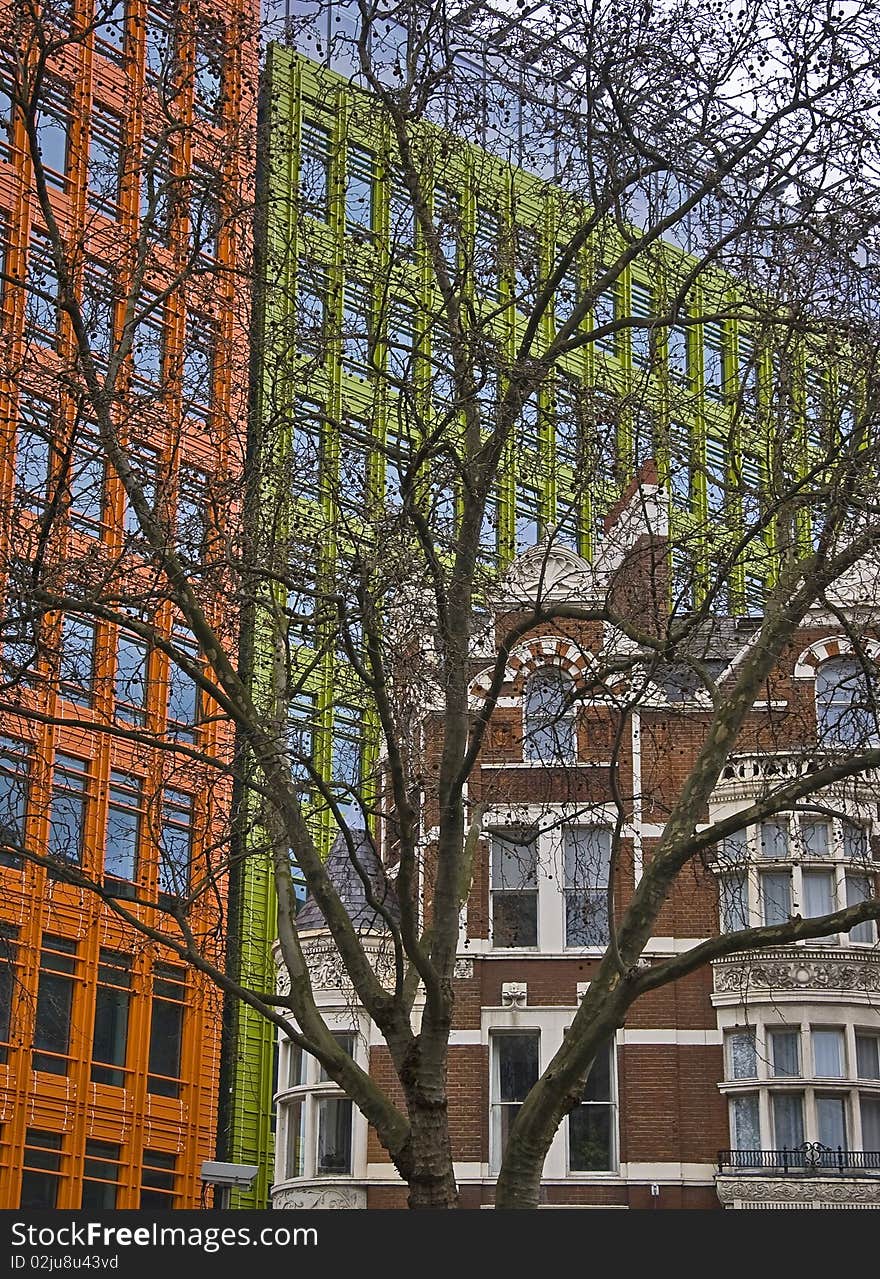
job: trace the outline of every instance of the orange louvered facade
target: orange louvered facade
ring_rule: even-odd
[[[137,534],[119,478],[103,461],[76,374],[72,321],[51,302],[58,285],[34,175],[26,120],[13,104],[11,128],[0,133],[0,208],[5,256],[0,327],[0,593],[5,601],[0,696],[0,1207],[197,1207],[202,1203],[201,1162],[215,1157],[223,1002],[215,986],[67,876],[27,860],[28,849],[81,869],[148,926],[162,922],[156,904],[194,897],[189,923],[210,957],[223,963],[231,781],[218,764],[232,756],[232,730],[205,692],[137,629],[144,619],[188,654],[191,644]],[[129,354],[123,351],[111,410],[122,440],[132,451],[157,512],[189,544],[192,561],[218,564],[241,487],[247,394],[246,274],[248,267],[256,78],[255,5],[104,4],[77,0],[31,27],[18,26],[14,6],[4,5],[0,76],[12,101],[41,57],[40,40],[54,42],[36,93],[42,107],[37,119],[51,209],[87,319],[98,373],[106,377],[126,332],[126,297],[148,296],[155,304]],[[130,632],[105,612],[46,607],[37,648],[28,655],[33,622],[20,616],[23,580],[62,597],[75,573],[79,598],[88,587],[133,621]],[[197,588],[207,617],[234,644],[236,620],[223,601],[223,568],[202,571]]]

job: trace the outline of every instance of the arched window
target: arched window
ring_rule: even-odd
[[[849,746],[861,746],[876,741],[877,727],[875,705],[875,689],[870,686],[862,662],[854,657],[841,657],[826,661],[819,668],[816,675],[816,700],[818,739],[820,745]]]
[[[575,758],[575,728],[572,679],[558,667],[546,666],[532,674],[526,684],[524,696],[524,757],[528,760],[551,762],[569,762]]]

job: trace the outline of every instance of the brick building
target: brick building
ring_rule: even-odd
[[[235,643],[235,620],[215,598],[211,548],[232,508],[228,481],[240,472],[247,366],[247,325],[235,276],[247,263],[250,220],[239,215],[252,201],[255,68],[251,4],[76,3],[2,7],[0,213],[4,266],[0,328],[0,590],[4,601],[0,680],[0,1202],[5,1208],[193,1208],[202,1202],[200,1162],[215,1155],[222,1011],[216,990],[166,948],[138,932],[75,880],[80,872],[148,927],[169,925],[156,907],[191,899],[190,924],[214,956],[222,955],[226,889],[200,890],[221,864],[231,799],[229,780],[202,758],[226,759],[231,738],[185,664],[202,661],[152,566],[118,474],[106,462],[93,415],[95,396],[63,296],[63,275],[81,305],[92,368],[153,510],[188,561],[200,561],[205,613]],[[175,646],[180,666],[150,636]]]
[[[687,664],[656,667],[635,712],[620,720],[626,696],[613,678],[591,685],[590,673],[606,660],[633,650],[599,623],[562,621],[541,626],[510,653],[496,713],[469,786],[468,802],[483,807],[480,851],[461,923],[449,1072],[450,1125],[462,1206],[491,1206],[505,1135],[518,1104],[559,1046],[608,941],[607,887],[613,855],[615,915],[618,920],[702,743],[710,709],[708,694]],[[875,924],[824,939],[727,957],[640,997],[591,1071],[582,1103],[562,1122],[543,1165],[542,1204],[547,1207],[871,1207],[880,1197],[880,1027]],[[640,962],[651,967],[722,931],[825,913],[873,894],[877,777],[861,775],[823,791],[815,809],[782,813],[729,836],[681,874]],[[707,826],[749,805],[850,741],[854,660],[839,617],[814,609],[781,656],[762,700],[756,701],[703,816]],[[312,1060],[282,1042],[277,1104],[279,1135],[273,1203],[277,1206],[400,1207],[406,1192],[367,1123]],[[646,481],[616,515],[628,549],[590,564],[570,549],[542,543],[515,561],[495,602],[493,618],[474,646],[472,696],[479,707],[499,640],[525,603],[536,596],[587,606],[622,588],[635,600],[647,589],[641,552],[665,532],[664,502],[658,486]],[[358,1061],[389,1088],[395,1075],[380,1036],[356,1007],[314,904],[308,903],[297,919],[322,1008]],[[760,627],[757,618],[719,617],[702,622],[690,651],[724,688]],[[384,935],[340,840],[331,868],[382,972]],[[864,598],[864,581],[844,584],[833,603],[851,617]],[[358,857],[377,885],[381,877],[365,840]],[[639,536],[634,509],[650,511],[652,537]],[[422,840],[429,855],[434,817],[427,799]]]

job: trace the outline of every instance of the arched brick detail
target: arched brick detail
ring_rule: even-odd
[[[837,657],[851,655],[854,651],[852,643],[846,636],[828,636],[812,644],[799,655],[794,670],[794,679],[814,679],[819,666],[826,661]],[[863,641],[862,647],[867,656],[876,662],[880,662],[880,643],[873,641]]]
[[[587,671],[591,665],[590,658],[568,639],[556,636],[545,636],[533,640],[515,649],[510,655],[504,675],[504,690],[507,695],[522,696],[527,679],[539,669],[548,665],[558,667],[571,677],[576,686],[582,684]],[[470,697],[478,702],[484,699],[489,689],[493,668],[489,667],[473,679],[470,685]]]

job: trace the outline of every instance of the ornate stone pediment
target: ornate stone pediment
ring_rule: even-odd
[[[592,601],[602,597],[603,591],[591,564],[569,548],[545,539],[518,557],[511,566],[502,585],[500,603],[532,602],[539,597],[543,600],[578,602]]]

